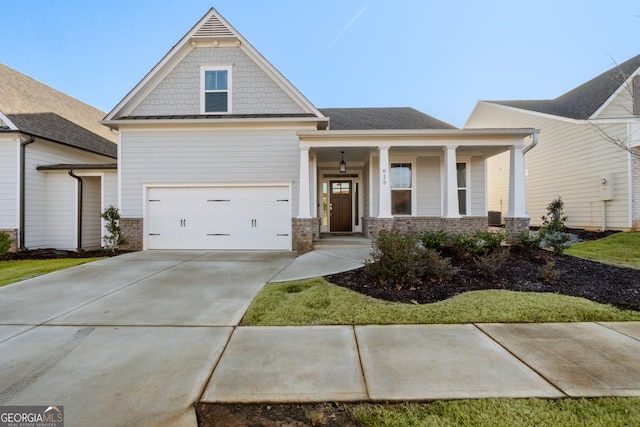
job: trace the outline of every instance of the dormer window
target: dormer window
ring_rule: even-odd
[[[201,68],[201,114],[227,114],[231,113],[231,66],[207,66]]]

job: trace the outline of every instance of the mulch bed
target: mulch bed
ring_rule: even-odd
[[[119,255],[130,251],[116,251],[104,250],[82,251],[72,251],[52,249],[38,249],[36,250],[29,250],[12,253],[8,253],[0,256],[0,260],[37,260],[48,259],[71,258],[111,257]]]

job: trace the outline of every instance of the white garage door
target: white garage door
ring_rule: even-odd
[[[268,249],[291,250],[291,204],[289,187],[273,187],[154,187],[148,189],[147,206],[148,249]]]

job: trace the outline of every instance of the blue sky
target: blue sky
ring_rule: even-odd
[[[0,0],[3,22],[0,31],[0,62],[100,109],[109,112],[212,6],[216,9],[317,107],[361,107],[410,106],[461,128],[477,100],[540,99],[556,97],[620,63],[640,53],[640,4],[635,0],[328,0],[319,1],[299,0],[89,0]]]

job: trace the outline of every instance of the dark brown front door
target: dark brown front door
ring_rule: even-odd
[[[331,188],[330,225],[330,232],[352,232],[352,181],[331,181],[330,184]]]

